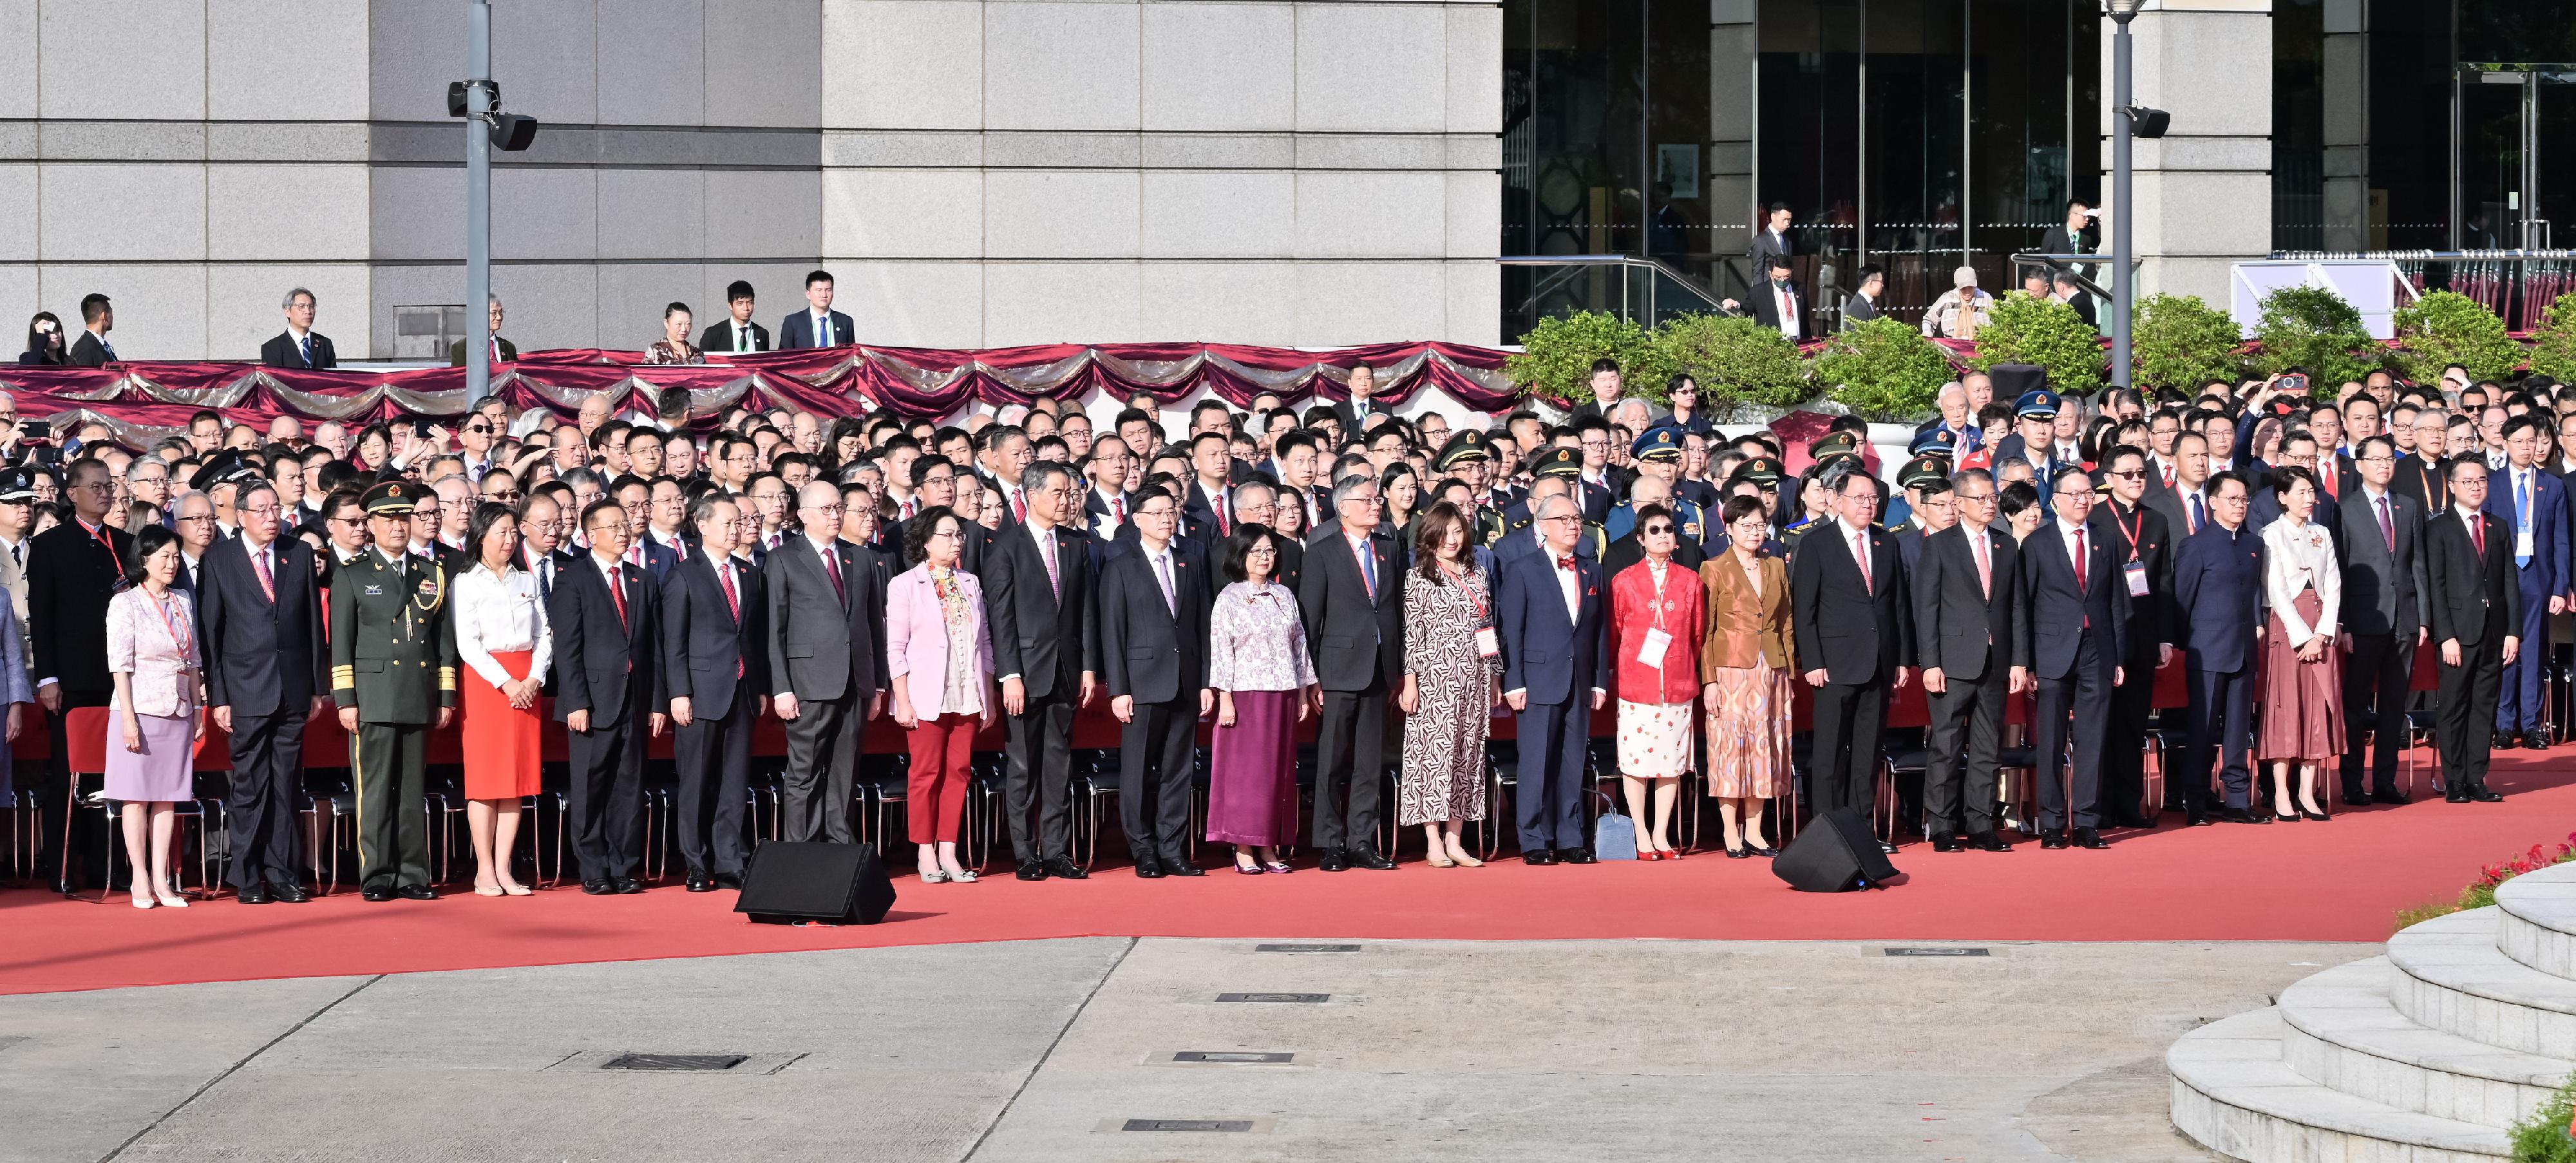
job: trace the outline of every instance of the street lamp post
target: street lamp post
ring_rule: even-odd
[[[2131,22],[2142,8],[2144,0],[2104,0],[2108,14],[2116,23],[2113,46],[2113,292],[2110,367],[2110,383],[2121,388],[2132,387],[2132,318],[2133,312],[2132,245],[2133,195],[2131,103]]]
[[[538,128],[535,118],[500,112],[500,89],[491,77],[491,0],[467,0],[469,31],[467,50],[469,79],[449,83],[446,100],[448,114],[466,122],[466,257],[468,334],[465,349],[469,407],[489,394],[491,347],[488,318],[490,294],[491,153],[494,148],[511,152],[527,150]],[[471,330],[484,329],[486,336],[471,336]]]

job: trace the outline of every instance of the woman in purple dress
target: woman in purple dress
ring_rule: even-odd
[[[1320,703],[1319,685],[1306,646],[1297,595],[1275,581],[1279,539],[1267,526],[1240,523],[1223,545],[1222,571],[1231,582],[1217,597],[1210,614],[1209,685],[1218,692],[1217,719],[1212,735],[1207,839],[1236,845],[1236,870],[1245,874],[1290,872],[1278,849],[1293,837],[1297,822],[1296,729]]]
[[[106,751],[104,797],[120,804],[124,837],[131,866],[134,907],[187,907],[186,899],[170,890],[170,854],[176,802],[193,798],[193,742],[202,732],[202,667],[189,595],[171,588],[182,559],[177,534],[155,524],[137,537],[131,587],[112,598],[106,613],[108,665],[114,682]]]

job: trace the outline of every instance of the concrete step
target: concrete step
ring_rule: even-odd
[[[2397,1011],[2416,1023],[2494,1047],[2542,1055],[2566,1054],[2576,1043],[2576,981],[2549,974],[2506,956],[2497,946],[2502,910],[2488,907],[2436,918],[2397,932],[2387,944],[2387,958],[2403,975],[2392,983],[2391,997]]]
[[[2576,1060],[2504,1050],[2423,1026],[2397,1012],[2390,998],[2392,984],[2401,974],[2382,956],[2325,970],[2291,985],[2279,997],[2285,1062],[2308,1080],[2351,1095],[2423,1114],[2505,1130],[2543,1104],[2576,1068]]]
[[[2495,1163],[2510,1156],[2505,1133],[2497,1128],[2402,1109],[2321,1085],[2293,1069],[2283,1058],[2285,1028],[2278,1008],[2232,1016],[2188,1032],[2168,1051],[2167,1064],[2173,1079],[2172,1119],[2179,1130],[2215,1152],[2250,1163]]]
[[[2576,979],[2576,861],[2518,876],[2497,888],[2496,899],[2500,913],[2498,946],[2507,956],[2529,967],[2560,978]]]

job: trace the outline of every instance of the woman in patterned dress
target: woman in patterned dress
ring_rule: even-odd
[[[1218,693],[1217,717],[1210,744],[1210,780],[1207,839],[1236,846],[1236,870],[1244,875],[1293,871],[1278,849],[1293,838],[1298,815],[1295,770],[1296,730],[1320,705],[1320,690],[1306,643],[1297,595],[1276,580],[1281,538],[1259,523],[1239,522],[1224,544],[1220,570],[1231,582],[1216,598],[1210,611],[1209,686]]]
[[[1761,834],[1763,801],[1781,794],[1787,783],[1790,757],[1792,689],[1787,646],[1793,631],[1785,565],[1781,559],[1761,553],[1768,529],[1760,499],[1740,495],[1729,499],[1721,512],[1730,537],[1730,550],[1700,566],[1707,629],[1700,657],[1709,755],[1710,795],[1719,800],[1728,857],[1777,856]]]
[[[1671,560],[1680,540],[1675,517],[1667,506],[1649,502],[1636,511],[1636,537],[1646,556],[1611,579],[1610,653],[1616,678],[1618,766],[1641,860],[1681,859],[1668,837],[1681,774],[1690,767],[1692,706],[1699,691],[1698,663],[1703,635],[1702,592],[1698,578]]]
[[[1473,558],[1468,523],[1455,505],[1443,500],[1424,511],[1418,520],[1414,550],[1416,566],[1405,574],[1405,674],[1397,705],[1406,714],[1399,796],[1399,824],[1424,826],[1429,864],[1440,868],[1481,865],[1461,844],[1463,822],[1485,818],[1485,755],[1490,713],[1499,700],[1500,659],[1494,628],[1490,582]]]
[[[673,302],[667,305],[663,318],[665,337],[646,348],[644,363],[651,365],[692,365],[705,363],[702,352],[688,340],[693,320],[690,308],[685,303]]]

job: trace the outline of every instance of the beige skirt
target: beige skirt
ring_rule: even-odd
[[[1621,775],[1648,778],[1676,778],[1689,768],[1691,753],[1690,731],[1693,707],[1688,703],[1669,704],[1639,703],[1619,699],[1616,704],[1617,713],[1616,746]]]

